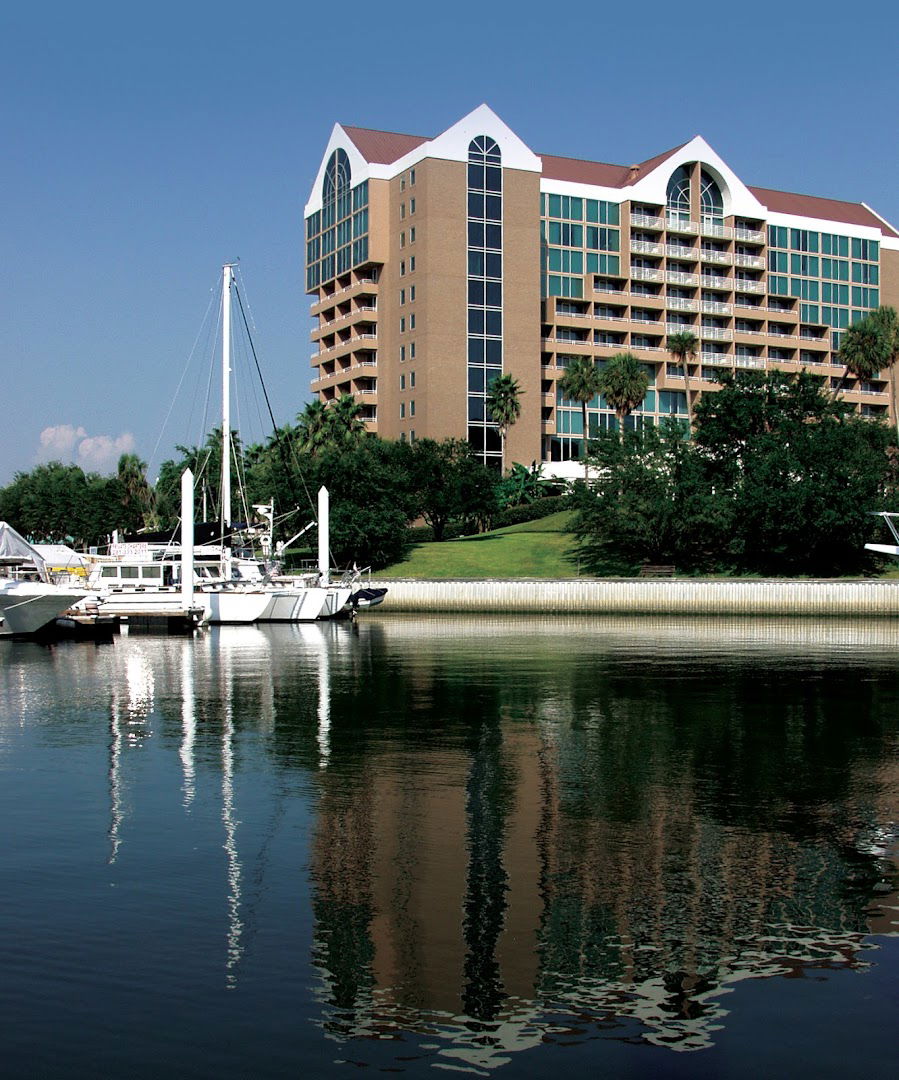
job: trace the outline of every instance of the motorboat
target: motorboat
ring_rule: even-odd
[[[6,522],[0,522],[0,637],[26,636],[38,633],[75,605],[85,597],[85,590],[81,587],[57,585],[50,581],[44,561],[34,547]]]
[[[871,512],[875,516],[882,518],[895,541],[895,544],[881,544],[871,543],[865,544],[865,550],[888,555],[899,558],[899,531],[894,521],[899,520],[899,513],[884,511]]]

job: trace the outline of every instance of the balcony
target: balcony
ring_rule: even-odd
[[[734,358],[728,354],[724,353],[708,353],[702,352],[699,358],[701,364],[709,366],[731,366]]]
[[[766,266],[764,257],[742,254],[736,254],[734,257],[735,266],[764,270]]]
[[[702,248],[701,253],[702,261],[706,263],[721,265],[730,265],[734,262],[732,253],[714,250],[709,248]]]
[[[729,341],[733,340],[733,331],[727,328],[713,327],[700,327],[700,338],[703,340],[714,340]]]
[[[703,221],[701,224],[701,234],[705,236],[709,236],[717,238],[728,239],[732,238],[734,234],[734,229],[717,222]]]
[[[733,358],[733,362],[736,367],[751,369],[764,369],[766,365],[764,359],[751,357],[737,356]]]
[[[632,227],[637,227],[655,230],[664,230],[666,222],[664,218],[635,213],[630,214],[630,222]]]
[[[631,240],[630,245],[630,250],[634,253],[662,256],[664,252],[664,247],[662,244],[641,240]]]
[[[665,282],[672,284],[695,286],[699,283],[699,279],[698,275],[674,270],[666,270],[664,277]]]
[[[662,282],[666,279],[664,273],[660,270],[638,267],[631,268],[631,277],[635,280],[655,282]],[[618,290],[598,289],[595,291],[624,291]]]
[[[696,328],[692,324],[676,323],[672,323],[670,322],[666,324],[666,333],[668,334],[685,333],[683,332],[694,333]]]
[[[724,291],[730,292],[733,285],[733,279],[725,276],[702,275],[700,280],[703,287],[708,289]]]
[[[698,261],[698,253],[696,249],[686,245],[672,244],[665,245],[665,254],[670,258],[675,258],[694,262]]]
[[[752,294],[764,294],[766,291],[766,286],[764,282],[745,279],[736,279],[734,283],[734,287],[736,291]]]
[[[699,303],[695,300],[682,298],[670,297],[666,299],[666,307],[670,310],[689,312],[696,313],[699,309]]]
[[[669,233],[692,234],[698,234],[699,230],[699,223],[694,221],[686,220],[677,220],[676,218],[669,216],[666,221],[666,228]]]
[[[746,242],[761,244],[765,244],[765,232],[741,228],[734,228],[733,233],[735,239]]]
[[[732,315],[732,305],[723,302],[707,301],[702,301],[700,309],[703,314],[728,315]]]

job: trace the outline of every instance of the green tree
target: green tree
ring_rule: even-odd
[[[122,489],[117,478],[84,473],[78,465],[53,462],[37,467],[29,473],[17,473],[10,485],[0,491],[0,519],[7,521],[21,533],[36,542],[71,543],[78,547],[103,544],[114,529],[128,528],[128,516],[123,506]]]
[[[148,482],[146,476],[147,465],[135,454],[122,454],[119,459],[117,467],[117,478],[122,494],[122,509],[127,519],[126,529],[131,532],[136,532],[142,529],[155,527],[155,492]]]
[[[589,476],[588,449],[588,427],[587,406],[600,391],[600,374],[591,358],[578,356],[569,364],[559,382],[559,386],[564,396],[581,404],[583,427],[583,456],[586,482]]]
[[[415,513],[423,518],[432,529],[435,542],[443,541],[447,526],[453,522],[481,520],[495,508],[495,494],[496,480],[493,473],[479,462],[469,444],[463,440],[449,439],[440,442],[424,438],[412,444],[408,462],[410,491],[415,501]]]
[[[885,366],[889,368],[891,396],[891,406],[894,425],[899,435],[899,394],[897,394],[897,361],[899,361],[899,314],[894,307],[886,306],[881,306],[870,314],[869,318],[873,321],[884,342],[883,352],[886,358]]]
[[[599,373],[599,388],[608,405],[615,411],[618,419],[620,437],[623,441],[625,418],[644,401],[649,384],[649,378],[644,368],[633,354],[625,352],[617,354],[610,359]]]
[[[834,399],[838,396],[846,379],[851,374],[859,380],[870,380],[882,370],[890,366],[892,343],[881,322],[869,314],[856,322],[844,332],[838,355],[844,366],[844,370],[834,391]]]
[[[690,378],[689,365],[695,361],[699,346],[699,340],[695,334],[689,331],[681,331],[668,336],[667,343],[667,350],[674,360],[683,367],[685,386],[685,393],[689,430],[692,435],[693,429],[693,405]]]
[[[515,424],[520,417],[522,392],[519,382],[510,374],[503,374],[493,379],[487,389],[486,406],[488,414],[498,427],[501,440],[501,472],[505,470],[505,456],[506,438],[509,428]]]

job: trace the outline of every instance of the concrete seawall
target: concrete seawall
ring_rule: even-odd
[[[481,612],[562,614],[749,615],[845,616],[887,617],[899,614],[899,580],[829,580],[685,579],[656,580],[620,579],[444,581],[382,580],[371,584],[388,588],[387,598],[377,612]]]

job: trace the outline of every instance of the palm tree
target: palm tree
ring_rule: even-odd
[[[689,375],[689,364],[695,360],[698,351],[699,341],[696,335],[690,331],[681,331],[668,336],[667,343],[667,351],[684,370],[685,390],[689,430],[692,435],[693,421],[691,391]]]
[[[839,394],[847,377],[850,373],[860,380],[869,380],[885,368],[891,366],[891,358],[893,346],[887,335],[882,316],[879,320],[872,312],[856,322],[845,331],[838,355],[845,368],[833,393],[834,399]]]
[[[635,356],[627,351],[613,356],[599,373],[599,383],[600,391],[607,403],[615,412],[618,419],[620,437],[623,442],[625,418],[644,401],[649,384],[649,378],[644,368]]]
[[[127,453],[120,456],[117,467],[117,478],[122,489],[124,509],[134,528],[144,528],[154,524],[155,494],[148,482],[146,476],[147,465],[137,455]]]
[[[364,407],[361,403],[357,402],[353,394],[343,393],[340,398],[335,401],[328,407],[330,432],[332,441],[339,446],[346,446],[356,442],[367,433],[364,420],[360,417]]]
[[[486,407],[491,419],[497,424],[501,439],[501,471],[504,471],[506,438],[508,431],[520,417],[522,392],[519,382],[510,373],[494,377],[487,388]]]
[[[306,405],[302,413],[297,415],[299,447],[304,451],[313,454],[322,449],[327,440],[327,432],[329,420],[325,404],[320,400],[314,400]]]
[[[600,392],[600,374],[591,358],[578,356],[569,364],[559,382],[559,387],[565,397],[581,403],[583,420],[585,482],[589,477],[587,458],[588,434],[587,404]]]
[[[894,422],[899,435],[899,402],[897,402],[897,384],[896,369],[899,358],[899,314],[894,307],[887,306],[881,306],[871,313],[869,317],[876,325],[885,340],[885,353],[887,357],[885,366],[889,368],[890,376],[891,404]]]

